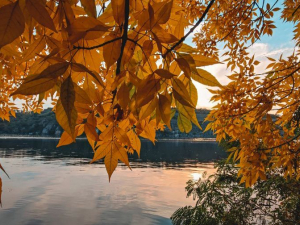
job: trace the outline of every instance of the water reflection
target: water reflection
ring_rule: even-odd
[[[89,164],[93,154],[86,140],[80,140],[73,145],[56,149],[57,140],[0,139],[0,160],[11,177],[10,180],[4,177],[3,202],[3,207],[0,211],[0,218],[1,224],[24,225],[42,225],[70,224],[74,225],[123,224],[171,224],[169,217],[178,207],[191,203],[191,199],[185,199],[185,182],[196,174],[200,174],[204,171],[208,171],[208,175],[213,172],[211,161],[225,156],[215,143],[185,142],[159,142],[154,146],[149,142],[143,142],[140,160],[136,155],[131,156],[132,172],[124,166],[119,167],[113,175],[111,183],[109,183],[103,163]]]
[[[138,167],[142,167],[151,165],[155,167],[175,167],[179,168],[188,165],[192,165],[201,162],[209,162],[226,156],[224,152],[218,146],[216,142],[202,142],[180,141],[163,141],[157,142],[155,146],[151,142],[143,141],[142,146],[141,157],[138,158],[137,154],[131,155],[129,157],[131,162],[137,162]],[[43,161],[54,160],[69,158],[76,159],[81,159],[79,160],[74,160],[74,163],[89,163],[93,156],[93,152],[86,140],[77,140],[77,142],[68,146],[63,146],[57,149],[56,146],[59,140],[53,139],[9,139],[0,139],[0,157],[23,157],[28,156],[43,160]]]

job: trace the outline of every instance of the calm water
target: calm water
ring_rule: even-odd
[[[200,177],[203,171],[214,172],[211,161],[224,157],[225,153],[220,149],[216,143],[202,142],[188,142],[160,141],[154,146],[149,142],[142,142],[141,159],[135,155],[130,157],[132,171],[121,164],[113,174],[110,184],[103,162],[88,164],[93,157],[93,153],[86,140],[79,140],[76,144],[56,149],[58,140],[52,139],[17,139],[0,139],[0,161],[12,179],[7,178],[1,173],[4,185],[3,190],[3,206],[0,210],[0,225],[65,225],[132,224],[140,225],[157,224],[171,224],[169,217],[178,208],[193,203],[192,199],[186,199],[186,194],[184,188],[187,180]]]

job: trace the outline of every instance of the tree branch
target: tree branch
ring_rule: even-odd
[[[216,0],[211,0],[201,17],[197,22],[189,31],[189,32],[185,35],[174,45],[163,54],[163,58],[165,58],[167,54],[171,52],[172,51],[183,42],[184,42],[187,37],[199,26],[206,16],[208,12],[212,6],[215,1]]]
[[[90,47],[77,46],[73,46],[74,49],[79,49],[90,50],[102,47],[115,41],[122,39],[122,37],[118,37],[114,39],[113,39],[98,45]]]
[[[122,40],[121,50],[120,55],[117,61],[116,76],[118,76],[119,75],[121,71],[121,67],[122,59],[124,51],[125,46],[128,39],[128,29],[129,11],[129,0],[125,0],[125,19],[123,29],[123,34],[121,38]],[[113,97],[112,103],[113,102],[117,92],[117,88],[116,88],[112,91]]]
[[[128,39],[128,29],[129,11],[129,0],[125,0],[125,18],[123,30],[122,41],[121,50],[120,55],[117,61],[116,75],[118,75],[121,71],[121,64],[122,58],[124,51],[125,46]]]

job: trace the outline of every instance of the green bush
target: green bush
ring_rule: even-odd
[[[172,216],[171,219],[174,225],[217,225],[221,224],[226,225],[243,225],[254,224],[293,225],[300,224],[300,181],[291,179],[286,180],[282,176],[282,170],[267,174],[267,180],[263,181],[258,181],[252,188],[245,188],[244,184],[239,184],[241,179],[237,177],[238,169],[231,163],[226,163],[223,161],[216,164],[217,172],[206,179],[200,180],[195,182],[191,180],[187,182],[186,190],[188,197],[192,196],[196,202],[195,206],[186,206],[177,210]]]

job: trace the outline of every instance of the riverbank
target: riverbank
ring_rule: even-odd
[[[63,131],[55,119],[55,115],[52,109],[47,109],[40,113],[42,114],[26,113],[17,112],[16,118],[12,117],[10,118],[11,122],[4,121],[0,121],[0,136],[14,136],[21,137],[19,136],[32,137],[52,137],[59,138]],[[172,139],[170,140],[185,139],[196,139],[201,138],[205,139],[209,138],[216,138],[211,130],[204,133],[203,131],[207,125],[207,122],[203,122],[208,114],[210,110],[198,109],[197,108],[196,113],[197,119],[202,127],[202,130],[195,126],[194,125],[190,133],[184,133],[180,132],[178,128],[177,121],[178,114],[176,112],[171,121],[172,131],[167,128],[163,131],[157,131],[156,138],[159,140]]]
[[[163,139],[157,139],[157,142],[216,142],[216,139],[214,138],[189,138],[171,139],[167,139],[161,138]],[[61,138],[59,137],[43,136],[39,136],[21,135],[0,135],[0,139],[49,139],[58,140]],[[83,137],[79,137],[75,139],[78,140],[87,140],[87,138]],[[143,141],[147,141],[151,142],[149,140],[145,139],[142,138]]]

